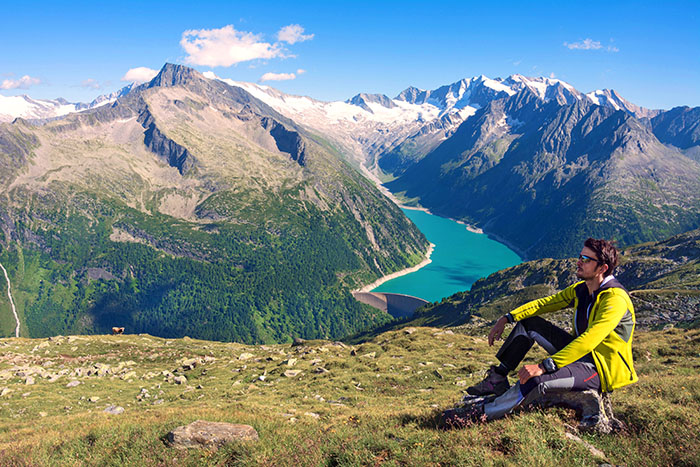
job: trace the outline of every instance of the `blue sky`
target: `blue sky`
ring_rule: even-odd
[[[669,108],[680,105],[700,106],[700,0],[655,2],[542,1],[536,2],[430,1],[317,1],[295,2],[256,1],[188,2],[173,1],[71,2],[42,1],[2,2],[0,27],[0,95],[27,94],[36,98],[64,97],[70,101],[86,101],[124,86],[129,78],[145,79],[167,62],[180,63],[230,79],[264,83],[287,93],[308,95],[321,100],[345,100],[360,92],[383,93],[393,97],[408,86],[430,89],[481,74],[494,78],[515,74],[555,77],[568,82],[583,92],[610,87],[632,102],[650,108]]]

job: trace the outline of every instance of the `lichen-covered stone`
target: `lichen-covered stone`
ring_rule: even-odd
[[[597,391],[588,390],[580,392],[570,392],[546,394],[534,401],[531,405],[538,407],[545,407],[560,406],[574,409],[581,418],[578,429],[588,431],[595,431],[601,433],[609,433],[624,430],[624,423],[614,416],[609,393],[602,394]]]
[[[222,446],[228,443],[238,441],[257,441],[259,438],[257,431],[252,427],[248,425],[219,422],[213,422],[198,420],[188,425],[178,427],[166,435],[167,444],[172,447],[180,449],[195,448],[204,448],[216,451]]]

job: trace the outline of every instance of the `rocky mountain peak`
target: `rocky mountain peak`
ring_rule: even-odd
[[[158,87],[165,87],[181,85],[189,85],[200,82],[204,82],[205,80],[204,76],[200,73],[192,68],[182,65],[166,63],[155,77],[148,83],[147,88]]]
[[[398,106],[387,96],[383,94],[375,94],[359,93],[352,98],[346,101],[347,103],[358,106],[370,112],[374,113],[369,105],[371,103],[376,103],[381,105],[387,108],[394,108]]]
[[[420,104],[424,101],[427,95],[427,91],[417,88],[413,86],[410,86],[396,96],[395,99],[403,101],[414,104],[416,103]]]

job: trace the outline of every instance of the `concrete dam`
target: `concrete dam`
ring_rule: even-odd
[[[353,295],[356,300],[388,313],[395,318],[400,318],[411,317],[416,309],[430,302],[420,298],[402,294],[374,292],[353,292]]]

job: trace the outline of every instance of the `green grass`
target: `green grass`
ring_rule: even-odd
[[[563,434],[577,424],[574,412],[561,409],[525,412],[498,421],[446,433],[435,428],[439,412],[457,403],[467,385],[479,380],[494,354],[483,337],[437,328],[414,328],[383,333],[367,342],[353,346],[326,341],[311,341],[295,348],[288,345],[251,346],[186,339],[162,339],[149,336],[82,336],[52,339],[0,339],[0,387],[11,390],[0,398],[0,465],[515,465],[589,465],[602,462]],[[700,429],[700,383],[698,379],[700,330],[672,330],[638,333],[634,347],[640,382],[612,394],[617,416],[627,423],[629,433],[609,435],[577,434],[606,454],[608,463],[636,465],[697,465],[700,459],[697,435]],[[198,419],[250,424],[259,432],[260,441],[229,445],[214,453],[200,450],[178,451],[164,445],[163,438],[171,429]],[[50,374],[67,373],[54,382],[36,375],[34,385],[27,385],[17,373],[19,367],[41,367]],[[92,369],[96,363],[118,369],[105,376],[73,376],[77,368]],[[186,375],[187,386],[168,382],[162,371]],[[202,363],[190,371],[180,368],[185,358],[200,358]],[[111,404],[126,408],[122,415],[108,415],[102,411]],[[288,368],[302,371],[292,379],[283,374]],[[65,387],[73,379],[83,382],[78,387]],[[313,372],[318,367],[326,368],[327,373]],[[542,357],[541,351],[533,353],[533,359]],[[149,395],[138,397],[144,388]]]

